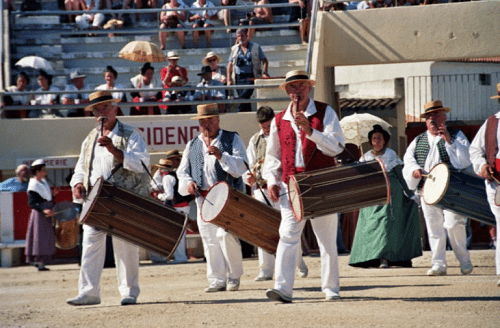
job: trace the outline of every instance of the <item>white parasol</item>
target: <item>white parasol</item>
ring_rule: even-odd
[[[53,72],[53,69],[51,64],[45,59],[41,57],[37,56],[27,56],[20,59],[17,63],[16,61],[15,65],[23,67],[30,67],[39,70],[41,69],[46,71]]]
[[[340,124],[342,128],[344,134],[345,142],[354,144],[361,148],[361,143],[368,142],[368,132],[372,130],[374,125],[378,124],[385,130],[390,133],[389,128],[393,126],[378,117],[371,114],[364,113],[360,115],[356,113],[345,117],[340,120]]]

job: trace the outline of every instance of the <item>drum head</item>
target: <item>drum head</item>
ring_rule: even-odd
[[[83,206],[79,222],[81,224],[83,224],[87,217],[90,213],[94,205],[97,201],[97,197],[100,193],[101,188],[103,183],[103,177],[99,177],[96,182],[87,196],[87,198]]]
[[[422,193],[424,202],[428,205],[434,205],[438,203],[443,197],[448,189],[450,177],[450,172],[446,164],[441,164],[436,165],[429,173],[424,184]]]
[[[52,210],[55,214],[54,217],[57,221],[62,222],[70,221],[75,219],[79,216],[81,206],[78,204],[72,202],[66,201],[62,202],[56,203]]]
[[[303,219],[304,213],[302,200],[301,198],[299,186],[295,177],[296,176],[292,176],[289,178],[288,185],[288,193],[290,205],[291,207],[296,220],[298,221],[302,221]]]
[[[215,218],[222,212],[227,202],[229,196],[230,186],[225,182],[218,182],[210,189],[205,199],[203,200],[201,208],[201,217],[203,221],[208,222],[212,221]]]

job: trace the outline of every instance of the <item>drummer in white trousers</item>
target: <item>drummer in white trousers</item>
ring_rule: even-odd
[[[187,144],[177,173],[179,180],[179,194],[184,195],[196,195],[197,213],[197,224],[202,239],[207,266],[207,277],[209,285],[204,292],[233,291],[239,290],[240,278],[243,273],[242,256],[241,246],[238,238],[213,224],[204,222],[201,217],[201,205],[210,188],[219,181],[226,181],[231,187],[240,190],[244,187],[241,176],[246,170],[245,164],[247,160],[244,143],[236,132],[232,132],[220,129],[218,104],[203,104],[197,106],[198,115],[190,119],[199,120],[201,133]]]
[[[70,183],[75,199],[85,199],[90,189],[96,182],[98,178],[102,177],[119,186],[126,188],[143,197],[148,197],[150,190],[150,177],[143,167],[149,165],[150,157],[145,144],[137,129],[122,123],[116,119],[117,109],[115,103],[119,100],[113,99],[110,91],[97,91],[89,95],[90,104],[84,109],[93,113],[100,126],[92,130],[82,144],[80,156]],[[106,253],[106,233],[84,223],[83,228],[83,241],[82,258],[79,279],[79,295],[66,301],[71,305],[85,305],[100,304],[100,280]],[[135,304],[140,291],[138,282],[139,272],[139,247],[113,236],[112,240],[117,273],[119,290],[121,297],[121,305]]]
[[[247,149],[247,153],[249,168],[253,168],[252,172],[248,172],[243,176],[245,183],[251,187],[254,198],[279,210],[280,210],[279,202],[274,202],[270,200],[267,191],[267,185],[266,181],[262,179],[263,173],[263,166],[267,141],[270,131],[271,122],[275,115],[273,109],[267,106],[262,106],[257,111],[257,121],[261,130],[251,137]],[[265,281],[272,280],[274,272],[275,258],[273,254],[270,254],[259,247],[258,249],[259,269],[260,267],[259,275],[253,280],[258,281]],[[302,249],[300,246],[298,249],[299,254],[297,258],[298,262],[297,272],[300,278],[305,278],[308,276],[308,268],[302,257]]]
[[[410,143],[404,156],[404,162],[403,175],[410,189],[419,193],[424,183],[423,175],[429,173],[434,166],[440,163],[445,163],[454,168],[460,170],[470,167],[471,163],[469,159],[469,142],[462,131],[446,127],[446,113],[452,110],[443,106],[442,101],[436,100],[424,104],[424,112],[420,117],[425,119],[427,130],[418,136]],[[441,276],[447,274],[446,245],[447,231],[451,246],[456,257],[460,263],[461,273],[465,275],[472,272],[473,268],[466,245],[466,217],[434,205],[427,205],[423,200],[421,204],[426,224],[432,256],[432,267],[427,272],[427,276]]]
[[[290,176],[296,173],[334,166],[336,155],[343,151],[345,145],[344,136],[337,116],[333,109],[326,104],[314,101],[308,97],[316,81],[310,80],[306,71],[291,71],[286,74],[285,82],[279,87],[289,95],[291,102],[286,110],[276,115],[272,122],[269,139],[267,144],[264,168],[264,176],[268,184],[268,192],[271,200],[280,202],[282,219],[280,225],[280,238],[276,254],[275,279],[274,289],[267,290],[266,295],[269,299],[286,303],[291,302],[294,282],[296,261],[302,233],[306,220],[296,221],[290,206],[287,190],[287,183]],[[338,300],[340,291],[337,246],[336,242],[338,219],[337,213],[317,217],[311,220],[311,224],[317,239],[321,257],[321,290],[326,296],[326,300]]]
[[[494,115],[490,116],[487,120],[481,127],[477,133],[470,147],[470,158],[476,173],[485,179],[487,197],[491,210],[495,217],[496,221],[496,226],[497,236],[500,236],[500,206],[497,205],[495,198],[500,179],[500,153],[499,149],[500,135],[500,125],[498,124],[500,117],[500,111]],[[496,273],[499,277],[497,284],[500,288],[500,246],[497,244],[495,256],[496,266]],[[500,83],[497,85],[498,95],[490,97],[496,99],[500,102]]]

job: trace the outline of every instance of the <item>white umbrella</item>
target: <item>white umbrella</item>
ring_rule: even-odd
[[[19,60],[15,65],[23,67],[30,67],[36,69],[42,69],[48,71],[53,71],[52,65],[45,59],[41,57],[37,56],[26,56]]]
[[[345,117],[340,120],[340,124],[342,128],[344,135],[346,143],[351,143],[361,147],[361,143],[368,142],[368,132],[372,130],[374,125],[378,124],[385,130],[390,133],[389,128],[393,126],[378,117],[371,114],[364,113],[360,115],[356,113]]]

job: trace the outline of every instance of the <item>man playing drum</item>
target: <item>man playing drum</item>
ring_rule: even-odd
[[[500,237],[500,207],[498,201],[495,200],[500,179],[500,153],[499,148],[500,134],[500,130],[498,122],[500,118],[500,111],[494,115],[490,116],[478,131],[470,147],[470,156],[474,169],[477,174],[485,179],[487,197],[491,210],[495,217],[496,221],[496,235]],[[500,276],[500,248],[497,243],[495,260],[496,262],[496,274]],[[500,102],[500,83],[497,85],[498,95],[490,97],[496,99]],[[497,283],[500,288],[500,278]]]
[[[257,120],[260,128],[260,131],[253,135],[250,140],[247,149],[247,155],[249,162],[249,168],[253,170],[244,176],[245,183],[252,187],[254,198],[264,203],[268,203],[279,211],[280,209],[279,203],[270,201],[267,191],[267,185],[266,181],[262,179],[263,171],[263,166],[267,142],[270,132],[271,122],[275,115],[273,109],[267,106],[262,106],[257,111]],[[274,271],[275,261],[274,255],[268,253],[259,247],[258,253],[260,273],[255,279],[255,281],[263,281],[272,280]],[[302,257],[302,250],[300,246],[298,249],[299,254],[298,257],[299,264],[297,269],[299,277],[306,278],[308,274],[308,269]]]
[[[120,101],[113,98],[109,91],[97,91],[89,95],[90,104],[84,110],[92,111],[96,119],[101,124],[92,130],[82,144],[80,156],[70,183],[73,190],[73,197],[78,200],[85,200],[87,193],[101,175],[118,186],[128,189],[141,196],[148,197],[150,190],[150,178],[144,167],[149,165],[150,157],[144,141],[137,130],[133,127],[122,123],[116,119],[117,109],[115,102]],[[81,266],[79,281],[79,295],[66,301],[71,305],[85,305],[100,304],[100,280],[105,258],[106,246],[106,233],[84,223],[83,228],[83,244]],[[134,245],[113,236],[113,246],[122,305],[135,304],[140,291],[138,283],[139,269],[139,248]]]
[[[198,120],[202,133],[187,144],[177,173],[179,180],[179,194],[184,195],[196,195],[198,229],[202,239],[207,266],[207,276],[209,285],[204,292],[215,292],[227,290],[232,291],[238,290],[240,283],[240,278],[243,272],[241,245],[238,238],[213,224],[204,222],[201,217],[201,211],[202,203],[210,188],[219,181],[225,181],[232,187],[241,191],[243,186],[241,176],[246,170],[245,164],[247,160],[244,143],[236,132],[232,132],[220,129],[219,112],[217,104],[203,104],[197,106],[198,115],[192,118]]]
[[[451,109],[443,106],[441,101],[437,100],[424,104],[424,112],[419,116],[425,119],[427,130],[418,136],[410,143],[404,156],[404,164],[403,175],[410,189],[415,190],[419,193],[424,183],[423,177],[438,163],[444,163],[459,170],[465,169],[471,165],[468,152],[470,143],[462,131],[446,127],[446,115]],[[427,205],[423,200],[421,204],[426,224],[432,256],[432,267],[427,272],[427,276],[439,276],[446,275],[447,268],[446,259],[446,230],[454,253],[460,263],[461,273],[465,275],[471,273],[473,269],[466,243],[465,217],[441,208],[435,205]]]
[[[272,201],[280,203],[282,219],[280,226],[280,239],[276,255],[275,280],[274,289],[267,290],[266,295],[269,299],[282,302],[292,302],[295,269],[302,232],[307,220],[296,221],[291,208],[287,191],[287,183],[290,176],[296,173],[334,166],[335,156],[343,150],[345,145],[344,136],[337,116],[333,109],[326,104],[314,101],[308,97],[316,81],[310,80],[305,71],[291,71],[286,74],[286,80],[279,88],[286,91],[292,101],[286,110],[276,115],[271,124],[270,136],[267,143],[264,170],[264,177],[267,181],[269,195]],[[338,299],[340,290],[336,239],[337,233],[338,217],[336,213],[314,218],[311,222],[315,234],[317,238],[322,260],[321,271],[321,284],[327,300],[333,300]]]

